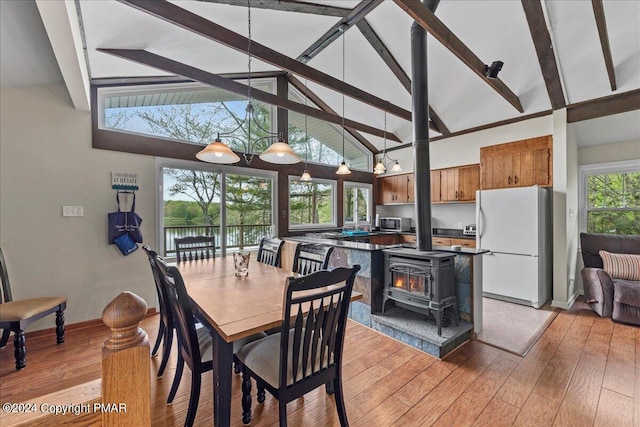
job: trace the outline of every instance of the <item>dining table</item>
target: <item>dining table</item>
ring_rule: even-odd
[[[282,326],[283,310],[287,277],[296,277],[300,275],[285,268],[281,268],[250,260],[247,276],[236,276],[233,255],[174,264],[180,271],[197,318],[211,335],[213,342],[213,393],[214,425],[218,427],[230,426],[233,350],[233,341]],[[352,292],[351,301],[361,299],[362,295],[357,292]]]

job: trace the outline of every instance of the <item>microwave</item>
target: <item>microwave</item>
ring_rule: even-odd
[[[402,232],[410,230],[411,222],[411,218],[403,217],[381,217],[380,222],[379,229],[386,231],[393,231]]]

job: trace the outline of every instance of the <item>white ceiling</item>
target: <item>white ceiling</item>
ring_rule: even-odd
[[[429,35],[428,52],[429,103],[452,132],[549,110],[551,106],[523,9],[519,1],[490,1],[442,0],[435,14],[451,30],[485,63],[501,59],[505,64],[499,77],[519,98],[525,111],[521,114],[436,40]],[[614,93],[610,89],[590,0],[545,0],[543,4],[554,46],[567,104],[571,104],[640,88],[640,1],[606,0],[604,7],[618,87]],[[91,78],[157,76],[163,72],[100,52],[96,48],[140,48],[213,73],[247,72],[247,55],[199,36],[126,5],[110,0],[78,0]],[[19,1],[1,1],[1,23],[0,82],[3,87],[60,82],[62,78],[36,6],[32,0]],[[340,18],[252,8],[252,39],[294,59],[337,22]],[[345,33],[345,81],[407,110],[411,110],[411,97],[355,26]],[[395,57],[406,73],[410,75],[410,30],[412,19],[391,0],[386,0],[365,18]],[[579,146],[584,146],[628,140],[640,140],[639,112],[635,111],[573,124]],[[247,35],[247,8],[200,1],[175,1],[178,5],[242,35]],[[338,79],[343,79],[342,40],[338,39],[307,64]],[[384,115],[382,111],[347,97],[345,104],[345,117],[379,128],[383,127]],[[412,140],[411,122],[387,114],[387,128],[407,144]],[[342,115],[342,95],[310,81],[308,86],[333,109]],[[355,0],[309,1],[351,9],[360,2]],[[253,58],[252,71],[276,70],[273,66]],[[364,134],[377,148],[382,149],[382,139]]]

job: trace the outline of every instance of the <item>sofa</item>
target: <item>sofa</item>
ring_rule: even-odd
[[[582,258],[584,263],[582,272],[585,300],[594,311],[603,317],[611,317],[614,321],[637,325],[640,325],[640,235],[629,235],[625,236],[589,233],[580,233]]]

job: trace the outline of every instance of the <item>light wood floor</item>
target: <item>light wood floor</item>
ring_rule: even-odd
[[[613,323],[575,305],[571,310],[561,312],[526,357],[522,358],[475,341],[467,343],[441,361],[353,322],[348,327],[344,364],[344,385],[350,426],[455,426],[474,425],[495,427],[505,425],[532,426],[640,426],[640,328]],[[14,370],[12,344],[0,351],[0,403],[25,401],[39,402],[39,396],[99,378],[101,345],[108,332],[103,326],[68,332],[65,344],[56,347],[54,337],[27,339],[27,368],[19,373]],[[152,373],[152,425],[163,426],[183,426],[190,385],[187,368],[174,404],[169,406],[164,403],[174,374],[175,357],[163,377],[157,380]],[[321,388],[288,405],[289,426],[338,426],[333,398]],[[204,377],[200,404],[196,420],[198,426],[212,426],[212,386],[210,373]],[[264,405],[254,405],[254,426],[271,426],[277,423],[277,401],[268,395]],[[240,378],[235,376],[232,420],[233,426],[241,426]],[[153,345],[157,328],[157,315],[143,320],[143,328],[148,331]],[[71,424],[93,425],[100,420],[90,417]],[[159,358],[152,358],[152,369],[157,369]]]

